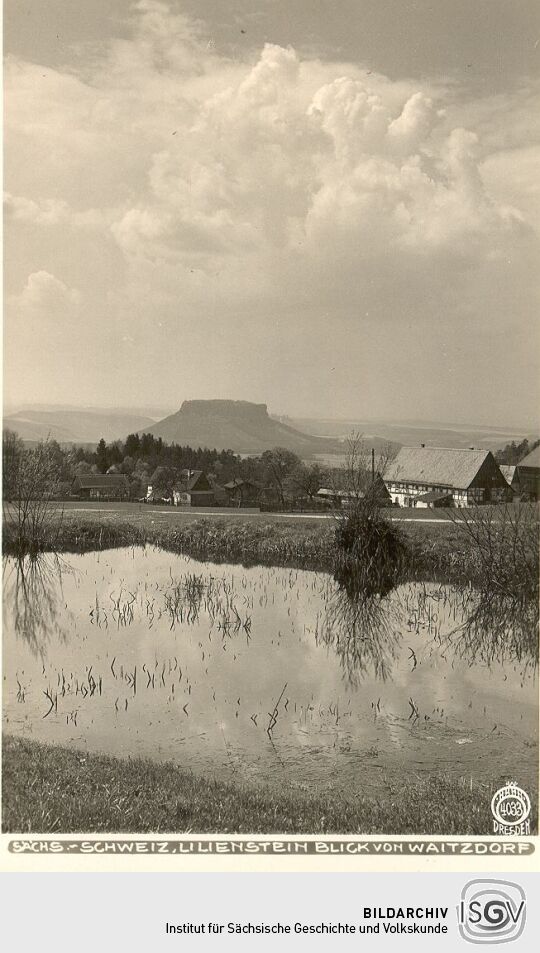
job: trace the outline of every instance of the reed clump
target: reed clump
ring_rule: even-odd
[[[332,535],[327,528],[298,532],[297,527],[285,524],[252,522],[244,521],[236,523],[228,521],[219,523],[206,519],[184,525],[172,527],[168,530],[158,529],[147,533],[147,540],[169,551],[183,553],[199,559],[215,562],[233,562],[249,565],[283,566],[325,571],[333,564],[333,544]]]
[[[409,549],[404,538],[396,526],[384,518],[379,507],[370,498],[358,499],[348,510],[338,514],[336,518],[335,543],[337,561],[334,573],[336,579],[351,596],[363,594],[386,594],[406,578],[406,571],[411,562]]]

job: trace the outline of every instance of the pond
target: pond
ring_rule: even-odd
[[[4,728],[12,734],[115,756],[144,756],[177,764],[196,773],[247,782],[290,783],[314,789],[333,787],[360,793],[378,791],[387,779],[442,774],[497,783],[511,777],[528,790],[535,791],[538,711],[535,639],[524,649],[524,634],[506,623],[501,632],[478,612],[475,596],[437,583],[411,584],[363,604],[352,603],[327,574],[285,569],[216,565],[146,547],[20,561],[4,559]]]

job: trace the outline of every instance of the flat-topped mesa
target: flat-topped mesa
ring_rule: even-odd
[[[268,420],[268,414],[267,405],[239,400],[219,399],[184,400],[178,413],[183,417],[193,416],[224,417],[235,419]]]
[[[305,434],[269,416],[266,404],[239,400],[216,400],[186,400],[176,413],[153,425],[149,432],[169,443],[175,443],[186,446],[228,449],[241,453],[259,453],[277,446],[285,447],[304,457],[309,457],[315,453],[336,451],[336,441],[321,438]]]

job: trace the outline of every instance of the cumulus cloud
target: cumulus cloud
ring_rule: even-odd
[[[59,318],[74,311],[80,303],[80,294],[78,290],[67,286],[63,281],[46,271],[42,270],[29,275],[27,282],[20,294],[12,297],[11,302],[14,308],[21,317],[34,316],[45,318]]]
[[[111,219],[111,212],[99,209],[89,209],[81,211],[75,211],[65,200],[48,198],[38,201],[6,192],[4,196],[4,207],[6,218],[19,222],[35,225],[51,226],[66,225],[78,228],[101,228],[108,224],[108,219]]]
[[[458,127],[443,136],[434,134],[439,118],[430,96],[418,90],[396,106],[395,98],[357,78],[340,76],[312,91],[306,79],[310,63],[301,64],[295,51],[267,44],[256,63],[246,68],[229,87],[202,100],[194,120],[186,122],[166,149],[155,152],[150,159],[147,180],[135,207],[129,209],[113,227],[113,234],[126,254],[155,259],[204,262],[209,270],[215,269],[215,257],[241,253],[264,268],[261,256],[294,253],[307,268],[325,256],[329,268],[344,246],[363,249],[359,255],[349,254],[352,267],[380,253],[438,255],[444,250],[462,257],[505,242],[523,226],[521,217],[501,208],[486,191],[478,167],[475,135]]]
[[[517,180],[509,189],[504,135],[493,131],[501,114],[508,125],[512,151],[529,149],[525,119],[531,100],[521,96],[519,122],[510,102],[463,103],[449,85],[391,81],[352,64],[305,58],[293,49],[267,43],[250,61],[232,61],[214,51],[202,27],[158,0],[140,0],[133,7],[132,35],[112,41],[68,73],[10,58],[6,71],[7,208],[10,227],[70,228],[69,254],[85,259],[91,230],[112,260],[121,255],[124,267],[113,274],[100,264],[100,302],[85,301],[112,334],[116,326],[142,348],[146,328],[156,326],[187,341],[189,322],[217,321],[262,323],[269,316],[287,312],[289,325],[319,327],[329,316],[344,340],[366,315],[395,326],[412,315],[427,327],[436,311],[457,322],[473,310],[485,331],[502,319],[502,296],[494,294],[493,270],[504,264],[505,288],[519,287],[524,316],[529,313],[530,284],[522,263],[530,261],[537,242],[524,189],[531,189],[532,155],[523,153],[523,190]],[[76,309],[79,295],[33,260],[25,289],[9,301],[31,312]],[[76,230],[87,236],[77,251]]]

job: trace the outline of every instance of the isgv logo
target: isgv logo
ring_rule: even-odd
[[[459,905],[457,909],[459,929],[462,938],[472,943],[499,944],[517,939],[523,932],[526,920],[526,903],[525,892],[521,886],[512,882],[484,879],[476,879],[468,882],[463,888]]]

